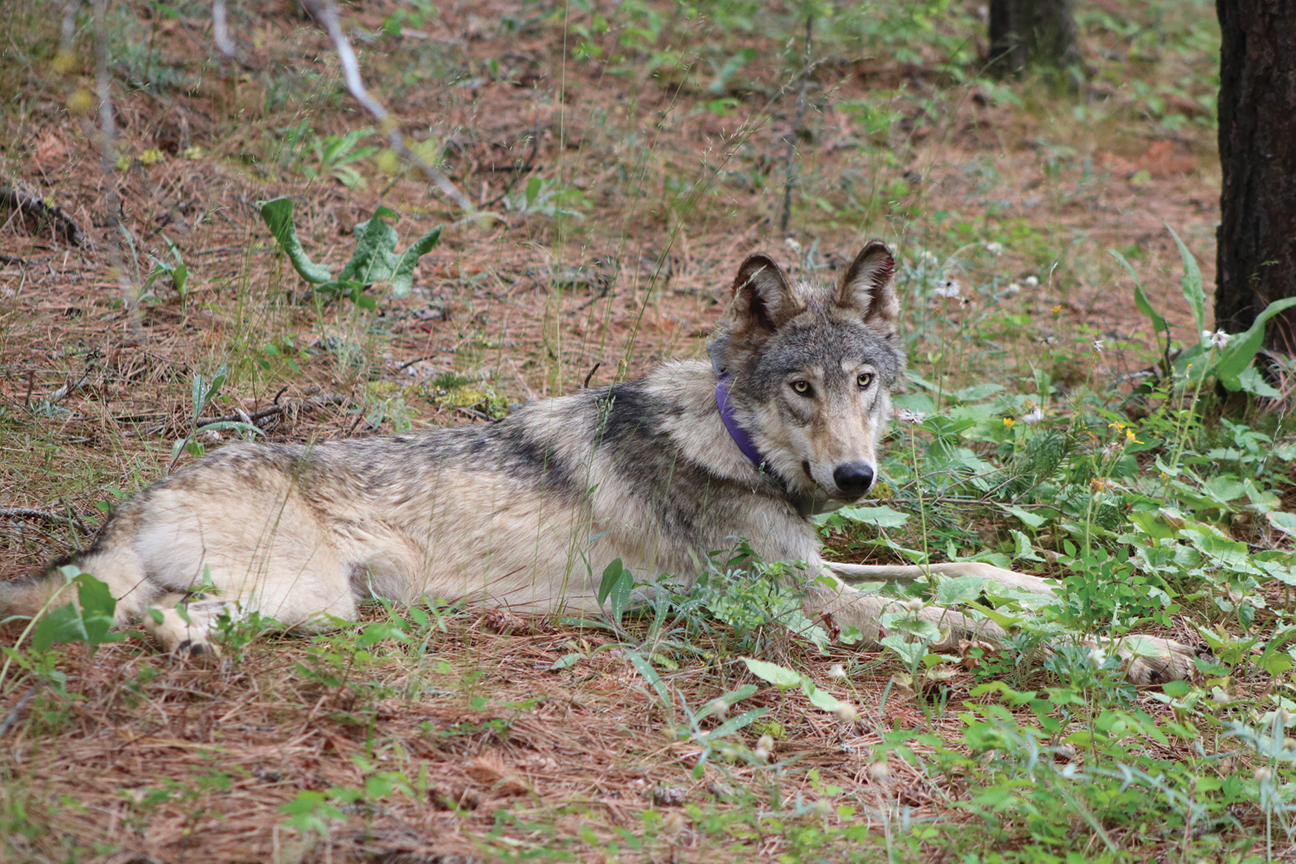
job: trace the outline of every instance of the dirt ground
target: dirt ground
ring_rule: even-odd
[[[683,15],[674,4],[655,3],[656,41],[624,47],[630,24],[595,33],[600,11],[495,1],[446,5],[390,36],[383,27],[420,6],[381,0],[342,10],[370,87],[479,209],[467,215],[410,172],[384,173],[381,154],[329,161],[320,148],[372,123],[345,91],[329,40],[289,2],[262,0],[230,8],[238,59],[216,54],[206,6],[118,2],[109,11],[115,58],[116,166],[105,177],[97,117],[80,94],[94,92],[94,44],[83,27],[73,63],[55,72],[59,20],[43,3],[6,4],[0,186],[42,199],[77,227],[8,206],[0,232],[0,575],[23,573],[88,543],[107,506],[167,471],[180,438],[215,447],[226,433],[196,430],[191,382],[225,367],[229,378],[199,420],[255,418],[270,440],[302,441],[485,420],[521,402],[634,376],[663,358],[698,356],[719,317],[731,277],[744,255],[766,249],[799,274],[845,261],[871,236],[894,243],[903,262],[934,254],[965,282],[971,306],[946,310],[911,362],[924,371],[946,330],[1011,305],[1023,318],[1027,346],[967,371],[1023,370],[1058,340],[1104,339],[1118,347],[1100,359],[1103,381],[1148,363],[1152,335],[1109,248],[1130,257],[1156,306],[1177,326],[1189,324],[1170,225],[1195,253],[1210,291],[1220,182],[1213,127],[1200,121],[1211,78],[1180,57],[1145,62],[1102,33],[1085,43],[1090,79],[1079,94],[1036,81],[1016,85],[1017,105],[980,79],[943,72],[930,45],[909,58],[826,40],[805,76],[798,46]],[[25,860],[186,861],[454,861],[559,849],[581,860],[750,860],[784,853],[786,838],[754,818],[722,842],[677,820],[681,802],[723,809],[727,779],[710,765],[694,774],[701,748],[662,733],[684,716],[661,706],[606,632],[467,612],[449,613],[416,653],[374,653],[350,679],[302,640],[259,640],[237,664],[189,669],[168,664],[137,634],[96,654],[68,648],[66,695],[13,684],[17,669],[0,672],[0,733],[10,854]],[[817,656],[805,645],[770,635],[770,651],[826,679],[834,662],[852,667],[839,695],[859,703],[861,720],[845,725],[767,690],[752,698],[780,728],[777,757],[794,760],[775,782],[738,766],[739,780],[812,802],[834,784],[875,803],[874,826],[895,807],[950,818],[944,790],[895,760],[889,777],[870,774],[880,730],[927,722],[911,701],[880,699],[892,671],[878,655]],[[412,295],[397,300],[376,288],[377,310],[313,300],[260,221],[258,201],[293,196],[299,235],[313,259],[338,269],[351,251],[354,227],[386,204],[402,243],[443,225],[442,243],[420,262]],[[345,807],[325,833],[286,829],[280,809],[305,791],[358,787],[396,770],[417,788]],[[1164,78],[1197,76],[1161,114],[1183,117],[1178,125],[1150,120],[1119,76],[1126,67]],[[720,653],[672,681],[688,705],[700,706],[735,684]],[[797,142],[790,231],[779,232],[789,137]],[[177,263],[172,243],[188,269],[183,296],[154,262]],[[754,58],[715,88],[717,65],[748,48]],[[121,231],[107,218],[107,183],[121,196]],[[795,11],[773,3],[767,14],[781,22]],[[950,701],[968,697],[968,675]]]

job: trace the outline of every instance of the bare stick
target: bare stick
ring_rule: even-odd
[[[63,13],[60,46],[60,54],[71,56],[74,46],[76,15],[85,0],[66,0]]]
[[[17,518],[38,520],[77,527],[77,521],[62,515],[31,508],[0,508],[0,518]]]
[[[805,61],[800,83],[797,106],[793,125],[787,137],[787,143],[785,173],[785,186],[780,219],[780,233],[787,233],[789,224],[793,192],[796,185],[796,142],[802,131],[806,100],[806,92],[809,79],[810,62],[813,15],[808,13],[806,18]]]
[[[44,681],[40,681],[32,686],[0,724],[0,736],[4,736],[19,718],[28,705],[40,691],[44,684]]]
[[[213,36],[216,46],[221,53],[230,58],[235,58],[236,54],[235,46],[229,35],[225,4],[224,0],[213,0],[212,12],[213,24]]]
[[[388,134],[392,149],[407,163],[413,165],[441,189],[443,194],[465,211],[471,213],[475,211],[474,205],[445,174],[406,146],[397,121],[389,115],[386,109],[367,92],[360,74],[357,58],[341,27],[338,12],[332,0],[302,0],[304,6],[324,27],[336,48],[349,92],[379,123],[380,129]]]
[[[93,0],[92,6],[95,35],[96,67],[96,88],[100,104],[101,168],[105,186],[105,199],[108,221],[107,244],[111,274],[118,284],[138,338],[145,339],[138,320],[137,296],[126,270],[120,247],[120,235],[124,229],[120,219],[120,203],[116,185],[115,168],[115,119],[110,89],[109,54],[107,40],[106,9],[107,0]]]

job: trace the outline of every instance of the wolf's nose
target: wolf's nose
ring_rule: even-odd
[[[873,484],[875,476],[873,468],[869,463],[860,461],[842,464],[835,468],[833,476],[834,481],[839,490],[849,498],[858,498],[867,493]]]

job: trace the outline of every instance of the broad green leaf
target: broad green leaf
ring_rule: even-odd
[[[413,272],[419,258],[437,245],[442,229],[438,226],[421,237],[404,252],[395,265],[390,281],[395,297],[404,297],[411,293]]]
[[[261,215],[278,243],[288,256],[295,269],[303,279],[313,284],[318,284],[330,281],[332,277],[328,269],[311,261],[300,243],[292,217],[293,203],[290,198],[285,197],[266,202],[261,207]]]
[[[815,688],[812,692],[807,689],[807,695],[811,704],[820,709],[827,712],[836,712],[841,705],[840,701],[827,692]]]
[[[1136,656],[1145,657],[1157,657],[1164,653],[1163,647],[1156,641],[1147,637],[1138,635],[1128,635],[1119,640],[1119,647]]]
[[[1167,227],[1180,251],[1184,271],[1182,279],[1182,293],[1192,309],[1196,325],[1196,332],[1200,341],[1200,335],[1205,329],[1205,301],[1200,270],[1194,257],[1189,251],[1175,231],[1167,223]]]
[[[78,586],[82,620],[82,626],[92,653],[104,642],[117,641],[125,635],[109,633],[113,626],[116,603],[107,585],[90,574],[82,573],[74,579]]]
[[[623,572],[623,563],[621,558],[616,558],[605,567],[597,594],[597,602],[602,605],[620,579]]]
[[[1258,660],[1258,665],[1269,674],[1276,677],[1284,675],[1296,665],[1290,656],[1281,652],[1267,652]]]
[[[351,257],[338,276],[338,281],[348,280],[358,282],[366,287],[387,279],[391,276],[397,260],[394,254],[397,238],[396,231],[381,218],[383,212],[392,213],[386,207],[380,207],[378,213],[372,218],[356,225],[355,231],[356,245]]]
[[[956,399],[962,402],[979,402],[1000,391],[1006,389],[1003,385],[995,383],[983,383],[970,386],[959,390],[953,394]]]
[[[803,680],[801,674],[770,662],[744,657],[743,661],[751,672],[758,677],[781,688],[786,689],[800,686]]]
[[[936,591],[936,603],[941,606],[949,606],[969,600],[974,600],[982,594],[988,581],[985,576],[961,576],[943,580],[938,585]]]
[[[1203,481],[1203,488],[1212,496],[1222,503],[1230,502],[1242,496],[1246,490],[1246,485],[1232,476],[1212,476]]]
[[[576,652],[566,654],[559,658],[549,667],[549,671],[560,671],[572,667],[581,659],[583,654]]]
[[[1266,517],[1273,526],[1284,533],[1290,536],[1296,537],[1296,514],[1278,511],[1271,511],[1266,513]]]
[[[1154,309],[1149,301],[1133,268],[1119,251],[1111,250],[1109,252],[1125,269],[1134,281],[1135,287],[1135,299],[1136,307],[1152,321],[1155,330],[1159,333],[1168,333],[1168,326],[1166,320]]]
[[[40,621],[32,635],[31,640],[32,647],[37,651],[43,651],[55,644],[62,644],[72,642],[83,642],[88,640],[84,623],[75,605],[70,603],[48,611]]]
[[[1036,529],[1043,527],[1046,523],[1047,519],[1034,513],[1030,512],[1019,506],[1012,506],[1008,508],[1010,513],[1016,517],[1029,527]]]
[[[909,518],[908,514],[903,513],[886,506],[876,507],[844,507],[836,512],[846,519],[882,528],[899,528],[906,524]]]
[[[1283,393],[1266,382],[1260,372],[1253,366],[1247,366],[1238,374],[1237,379],[1240,390],[1265,398],[1278,399],[1283,398]]]
[[[899,634],[890,634],[880,639],[880,644],[896,652],[906,664],[911,668],[917,664],[927,652],[925,642],[910,642]]]

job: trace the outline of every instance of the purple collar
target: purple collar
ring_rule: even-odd
[[[729,398],[731,376],[727,373],[720,376],[716,386],[715,397],[721,420],[735,443],[746,457],[762,472],[767,472],[766,460],[754,443],[749,433],[739,424],[734,416],[732,404]]]

